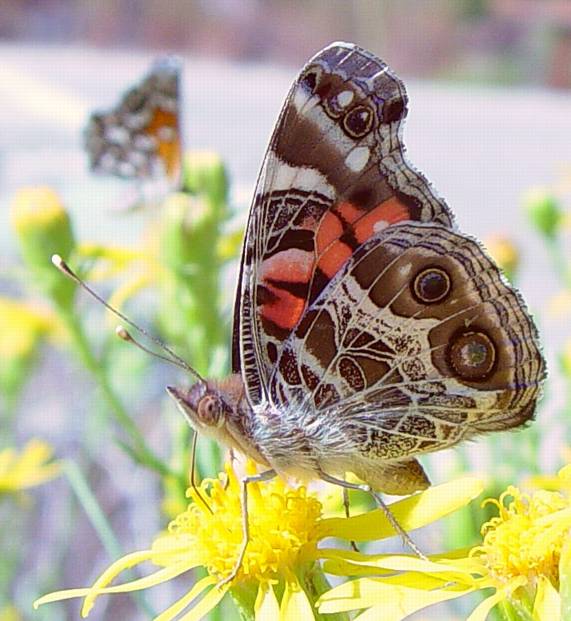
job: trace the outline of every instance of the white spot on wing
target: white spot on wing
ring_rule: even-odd
[[[401,275],[401,276],[405,277],[409,275],[412,269],[412,265],[409,261],[409,263],[404,264],[400,267],[399,271]]]
[[[379,220],[373,224],[373,230],[376,234],[377,233],[383,230],[388,227],[389,223],[388,222],[383,220]]]
[[[370,154],[370,148],[363,146],[362,147],[358,147],[352,150],[345,159],[346,165],[354,172],[358,172],[362,170],[365,166],[369,160]]]
[[[266,168],[267,173],[265,178],[270,182],[266,182],[263,192],[279,190],[297,189],[312,192],[310,191],[318,192],[332,199],[335,198],[335,190],[327,181],[325,177],[316,169],[309,167],[298,167],[292,166],[280,160],[275,153],[269,152],[267,157]]]
[[[339,105],[339,106],[343,108],[347,106],[352,102],[354,95],[353,91],[347,90],[342,92],[337,95],[337,101]]]
[[[304,107],[311,97],[311,96],[302,86],[298,85],[295,89],[293,96],[293,103],[296,109],[299,111]]]

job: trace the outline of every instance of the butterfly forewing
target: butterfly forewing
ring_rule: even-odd
[[[280,115],[261,170],[247,228],[235,316],[233,366],[235,371],[242,370],[250,397],[255,403],[267,397],[264,387],[279,356],[284,342],[298,324],[307,308],[319,295],[359,246],[383,228],[406,221],[436,222],[451,227],[452,218],[446,205],[429,184],[405,159],[401,125],[407,111],[407,99],[404,85],[384,63],[368,52],[349,44],[334,44],[316,55],[303,70],[290,91]]]

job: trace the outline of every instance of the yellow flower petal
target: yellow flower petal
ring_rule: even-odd
[[[408,531],[424,526],[462,507],[483,492],[483,482],[479,479],[472,477],[466,477],[454,481],[433,487],[390,505],[390,509],[394,516],[403,528]],[[382,509],[378,509],[349,519],[333,518],[323,520],[319,526],[321,537],[333,536],[356,541],[376,540],[396,535],[393,528]]]
[[[211,576],[206,576],[197,582],[192,589],[171,606],[156,617],[153,621],[171,621],[208,587],[216,583],[216,579]]]
[[[0,609],[0,621],[21,621],[22,618],[17,609],[12,605],[8,605]]]
[[[189,612],[179,619],[181,621],[199,621],[213,609],[215,608],[225,595],[229,587],[227,584],[222,587],[213,587],[195,607]]]
[[[475,608],[466,621],[486,621],[489,613],[500,601],[506,599],[506,593],[502,590],[500,590],[495,593],[484,600]]]
[[[62,329],[52,311],[37,304],[18,302],[8,298],[0,297],[0,324],[2,328],[0,335],[0,355],[5,358],[29,355],[37,343],[40,337]]]
[[[564,620],[571,618],[571,539],[567,536],[561,550],[561,554],[559,564],[559,577],[560,583],[559,592],[561,600],[561,614]]]
[[[180,536],[175,538],[170,535],[161,535],[153,542],[152,549],[153,554],[151,560],[157,565],[166,566],[181,562],[187,562],[190,568],[203,564],[204,556],[199,550],[193,548],[194,542],[191,537]]]
[[[82,607],[82,616],[87,617],[91,610],[97,597],[104,594],[127,593],[152,587],[172,579],[191,569],[186,565],[181,564],[161,569],[147,576],[129,582],[111,586],[95,586],[99,583],[104,584],[101,578],[106,577],[106,584],[125,569],[129,568],[149,558],[149,552],[145,553],[138,552],[120,559],[109,568],[92,587],[64,590],[48,594],[35,601],[33,605],[35,609],[44,604],[79,597],[84,597],[85,601]],[[124,564],[127,559],[130,565]],[[111,575],[112,568],[115,572]],[[194,593],[196,597],[200,593]]]
[[[313,608],[305,592],[295,577],[292,574],[286,581],[285,588],[281,604],[280,611],[279,621],[301,621],[299,620],[309,621],[314,618]]]
[[[86,618],[93,606],[96,598],[104,587],[108,584],[118,575],[123,571],[132,567],[140,563],[150,559],[151,552],[148,550],[131,553],[121,558],[116,561],[103,572],[88,591],[81,612],[82,616]]]
[[[534,604],[533,617],[535,621],[560,621],[561,615],[561,597],[549,580],[541,575],[538,582]]]
[[[52,449],[47,443],[33,438],[24,448],[20,454],[10,448],[0,451],[0,491],[16,491],[38,485],[58,475],[61,470],[61,466],[58,462],[44,463],[54,454]]]
[[[279,605],[272,586],[266,583],[260,583],[254,607],[255,615],[255,621],[274,621],[280,617]]]
[[[415,556],[382,554],[378,555],[367,555],[354,552],[331,549],[319,549],[319,558],[337,561],[345,560],[348,564],[352,564],[356,570],[360,566],[368,568],[370,574],[372,569],[378,575],[379,569],[384,570],[388,573],[394,573],[394,571],[413,571],[427,573],[446,573],[455,576],[461,573],[470,575],[474,570],[475,562],[471,563],[464,567],[454,564],[447,565],[445,561],[437,562],[421,559]],[[350,573],[348,575],[355,575]]]
[[[363,578],[355,580],[341,585],[322,595],[317,603],[321,614],[348,611],[363,608],[371,608],[357,618],[361,621],[371,621],[381,619],[385,621],[399,621],[414,612],[436,603],[460,597],[474,590],[472,587],[466,587],[442,588],[434,590],[434,584],[427,584],[428,590],[417,589],[386,582],[382,579]]]

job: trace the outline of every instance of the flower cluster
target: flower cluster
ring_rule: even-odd
[[[159,535],[148,550],[132,553],[113,563],[91,587],[52,593],[39,599],[35,606],[72,597],[83,597],[82,615],[88,615],[97,597],[101,595],[145,589],[173,579],[195,568],[204,567],[209,574],[200,580],[182,597],[156,618],[162,621],[169,621],[185,610],[185,621],[200,619],[217,605],[228,591],[243,604],[245,618],[293,621],[312,618],[320,613],[320,606],[330,607],[327,591],[329,587],[321,568],[322,561],[327,572],[353,576],[357,567],[366,567],[372,557],[356,552],[319,546],[328,537],[365,541],[390,537],[394,532],[387,517],[378,509],[350,518],[323,518],[321,503],[315,493],[309,493],[305,487],[292,487],[279,478],[266,483],[252,483],[249,487],[248,510],[249,537],[247,549],[236,577],[231,582],[223,582],[234,570],[242,543],[243,530],[240,482],[231,466],[227,464],[225,473],[218,478],[204,480],[199,488],[188,492],[193,502],[170,523],[166,533]],[[422,526],[463,506],[482,491],[481,483],[474,478],[466,478],[451,484],[440,485],[391,505],[391,511],[403,527],[411,530]],[[155,572],[143,578],[114,586],[108,586],[122,571],[149,560],[157,567]],[[444,583],[459,572],[444,565],[438,567]],[[411,558],[408,563],[433,564]],[[253,474],[254,466],[249,463],[248,471]],[[322,594],[322,603],[316,600]]]

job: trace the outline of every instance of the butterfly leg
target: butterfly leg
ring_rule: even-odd
[[[213,512],[211,508],[200,491],[198,485],[196,481],[196,453],[198,438],[198,434],[195,430],[194,433],[192,442],[191,455],[190,480],[190,484],[196,495],[200,500],[207,510],[212,514]]]
[[[235,462],[237,462],[237,458],[234,451],[232,447],[231,446],[228,450],[228,457],[231,465],[234,466]],[[229,483],[229,479],[230,478],[226,477],[223,487],[225,491],[228,489]]]
[[[248,499],[248,484],[256,482],[262,482],[270,480],[277,475],[275,470],[271,469],[255,475],[246,476],[241,479],[242,497],[241,501],[242,521],[242,532],[243,536],[240,551],[235,565],[230,575],[223,579],[218,585],[220,587],[230,582],[236,577],[241,566],[244,558],[249,541],[249,532],[248,509],[247,505]]]
[[[349,518],[350,516],[350,506],[349,491],[347,487],[342,487],[343,497],[343,504],[345,512],[346,517]],[[350,544],[355,552],[359,552],[358,548],[355,541],[351,541]]]
[[[345,489],[349,489],[360,490],[370,494],[378,505],[384,512],[389,522],[395,531],[401,538],[406,545],[421,559],[426,560],[428,559],[420,550],[405,530],[404,530],[383,500],[380,495],[376,492],[368,484],[356,484],[333,477],[321,471],[320,476],[322,480],[340,486]]]

